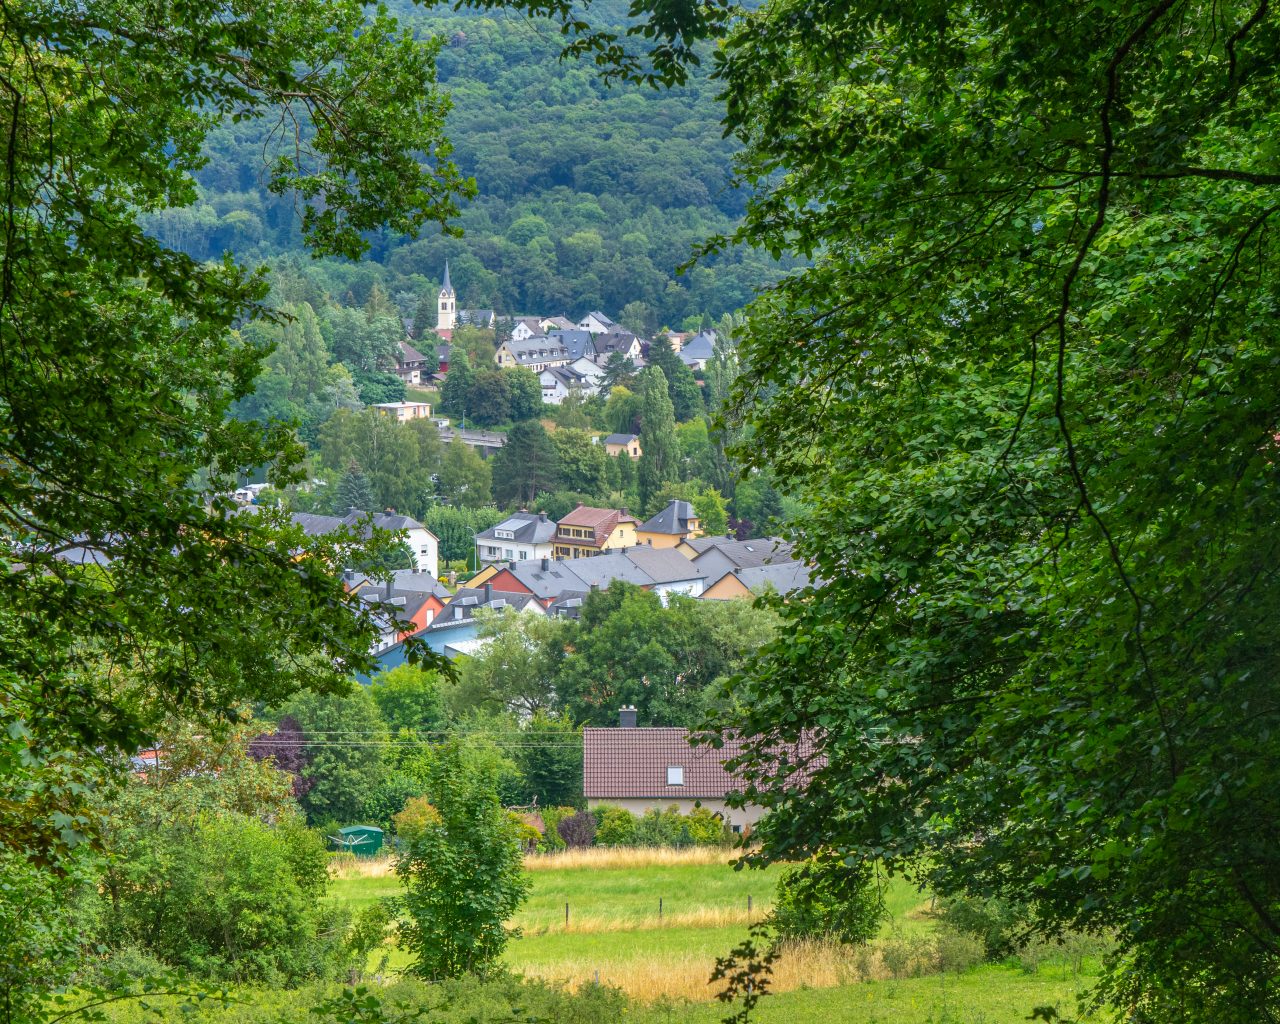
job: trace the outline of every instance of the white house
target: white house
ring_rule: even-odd
[[[603,375],[601,369],[588,358],[583,357],[568,365],[551,367],[542,370],[539,375],[544,403],[558,405],[571,393],[577,393],[587,398],[599,392],[599,381]]]
[[[505,368],[521,366],[538,373],[550,367],[563,366],[570,362],[569,353],[563,345],[544,336],[537,336],[523,340],[510,340],[503,343],[495,354],[494,361],[500,367]]]
[[[516,560],[552,558],[557,524],[543,513],[516,512],[492,528],[475,534],[475,541],[478,566]]]
[[[577,325],[578,329],[588,331],[593,334],[605,334],[618,329],[618,325],[613,322],[608,316],[599,311],[591,311],[584,316]]]
[[[366,538],[369,534],[368,523],[375,528],[395,532],[409,549],[414,560],[416,570],[437,578],[439,563],[439,541],[436,535],[419,522],[409,517],[390,512],[369,514],[353,508],[344,517],[298,513],[291,513],[291,520],[302,529],[307,536],[323,536],[343,527],[365,527],[360,531]]]
[[[512,340],[521,341],[546,333],[537,317],[520,317],[515,320],[510,336]]]

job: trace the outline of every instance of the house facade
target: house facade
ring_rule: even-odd
[[[608,316],[599,311],[590,311],[577,323],[577,328],[595,334],[605,334],[611,331],[618,329],[618,325],[613,322]]]
[[[634,460],[638,459],[643,455],[638,435],[627,433],[616,433],[605,436],[603,443],[606,447],[606,452],[611,458],[624,453]]]
[[[403,402],[379,403],[371,406],[381,414],[389,417],[400,423],[406,423],[416,419],[431,419],[433,414],[432,406],[427,403],[401,401]]]
[[[674,498],[667,506],[641,525],[636,532],[640,544],[662,549],[676,548],[682,541],[702,535],[700,521],[691,503]]]
[[[341,528],[359,528],[361,535],[367,538],[370,534],[369,526],[397,534],[410,550],[415,563],[416,571],[426,573],[433,577],[438,577],[438,561],[439,541],[436,535],[416,520],[393,512],[370,514],[352,508],[345,517],[294,513],[290,517],[309,536],[322,536]]]
[[[589,809],[603,805],[619,806],[639,816],[651,809],[677,808],[685,814],[700,806],[721,817],[735,833],[747,832],[764,815],[764,808],[749,804],[739,809],[728,806],[729,794],[743,790],[743,782],[724,767],[724,763],[741,752],[741,741],[726,737],[723,747],[691,746],[689,730],[677,728],[638,727],[635,708],[622,708],[618,727],[583,729],[584,793]]]
[[[536,336],[522,340],[510,339],[500,346],[494,356],[494,361],[500,368],[524,367],[538,373],[550,367],[566,365],[571,361],[567,349],[562,345],[544,336]]]
[[[477,566],[520,560],[548,558],[552,557],[557,524],[544,513],[518,512],[492,527],[475,535]]]
[[[636,529],[640,524],[626,509],[603,509],[580,504],[558,522],[554,542],[554,557],[569,559],[597,555],[607,550],[631,546],[637,544]]]

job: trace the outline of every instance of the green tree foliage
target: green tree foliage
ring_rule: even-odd
[[[306,790],[299,802],[312,824],[343,825],[357,823],[366,798],[381,782],[384,772],[382,744],[388,739],[386,725],[381,716],[378,705],[365,687],[353,684],[347,693],[324,695],[306,692],[296,695],[281,711],[296,721],[306,739],[307,766],[305,772]]]
[[[581,729],[565,716],[540,710],[522,721],[514,742],[507,747],[508,756],[515,762],[523,779],[523,804],[536,803],[540,808],[577,803],[583,799],[583,753]]]
[[[560,484],[568,490],[595,496],[603,496],[608,494],[607,452],[605,446],[593,440],[593,436],[584,430],[561,428],[550,434],[551,443],[556,452],[560,469]]]
[[[633,362],[620,352],[614,351],[609,354],[602,368],[602,374],[600,385],[602,392],[607,396],[611,395],[614,389],[628,387],[633,383],[636,371]]]
[[[467,403],[475,373],[470,359],[463,350],[451,351],[449,361],[449,368],[441,387],[440,408],[447,414],[460,420],[469,414]]]
[[[538,421],[527,421],[515,425],[508,434],[505,445],[492,458],[494,498],[500,505],[530,507],[534,505],[538,494],[552,490],[559,484],[561,471],[557,453],[544,427]]]
[[[103,807],[106,867],[93,893],[97,908],[81,905],[81,921],[91,930],[81,937],[85,947],[97,943],[112,951],[139,950],[163,964],[215,979],[289,982],[331,974],[342,967],[340,949],[344,918],[321,906],[327,878],[323,847],[318,837],[300,827],[289,775],[248,755],[249,730],[240,729],[219,738],[200,736],[188,727],[166,732],[159,761],[142,776],[130,777]]]
[[[446,448],[438,477],[438,489],[442,499],[459,508],[476,511],[489,505],[492,500],[492,470],[489,462],[456,435]],[[469,556],[467,552],[453,556],[459,559]],[[460,545],[454,545],[450,550],[457,550]]]
[[[419,734],[431,734],[439,731],[446,725],[448,718],[440,677],[435,673],[413,665],[403,664],[380,674],[373,679],[369,692],[385,724],[393,734],[404,730]]]
[[[885,907],[873,866],[865,863],[847,864],[842,858],[829,854],[821,854],[800,864],[787,867],[778,879],[774,908],[770,919],[780,938],[788,939],[829,939],[848,944],[863,944],[875,936],[885,915]]]
[[[430,344],[434,350],[434,334],[438,313],[438,299],[436,295],[429,293],[423,293],[419,298],[413,315],[412,332],[415,349],[426,354],[423,344]]]
[[[675,480],[678,474],[678,452],[672,403],[668,395],[665,377],[660,367],[652,364],[641,373],[640,412],[642,425],[640,432],[641,456],[638,467],[638,490],[641,506],[648,508],[651,498],[666,484]]]
[[[521,613],[508,608],[497,613],[485,612],[480,614],[479,636],[492,640],[484,648],[465,660],[460,667],[457,685],[450,694],[455,713],[462,714],[476,710],[488,712],[514,712],[526,717],[552,708],[555,703],[554,679],[563,653],[563,643],[570,626],[566,620],[532,613]]]
[[[650,364],[660,367],[665,375],[668,392],[672,402],[675,419],[682,423],[693,419],[705,412],[702,395],[692,372],[672,349],[669,334],[660,334],[650,346],[648,357]]]
[[[484,974],[495,968],[511,935],[505,925],[529,893],[516,826],[501,807],[492,773],[466,757],[456,740],[432,750],[425,772],[426,796],[411,801],[396,819],[398,834],[405,845],[395,867],[406,892],[397,902],[406,919],[401,926],[401,940],[414,957],[411,972],[435,980],[469,974]]]
[[[1068,928],[1117,933],[1119,945],[1098,997],[1143,1019],[1234,1023],[1274,1017],[1280,936],[1280,853],[1268,839],[1280,818],[1278,765],[1266,756],[1276,729],[1270,632],[1280,591],[1270,570],[1278,543],[1275,419],[1276,189],[1274,134],[1280,70],[1274,12],[1263,6],[1131,2],[1105,8],[821,3],[766,5],[740,17],[717,59],[729,124],[748,148],[743,166],[759,192],[739,236],[769,250],[811,254],[814,265],[758,299],[736,334],[745,368],[735,395],[753,431],[737,452],[805,505],[792,521],[823,585],[812,599],[788,604],[782,638],[748,675],[734,725],[769,742],[823,731],[829,760],[796,801],[776,794],[769,853],[781,857],[829,845],[856,856],[882,853],[941,893],[1026,902],[1042,935]]]
[[[267,466],[276,485],[297,481],[302,451],[285,425],[253,425],[227,418],[235,402],[249,398],[262,368],[263,348],[235,332],[263,316],[264,281],[220,252],[225,243],[254,238],[265,224],[247,211],[228,211],[217,251],[194,261],[149,225],[198,198],[195,174],[209,166],[205,146],[220,125],[288,121],[299,133],[256,159],[265,190],[302,214],[302,237],[314,252],[357,257],[380,226],[413,236],[427,222],[447,223],[467,186],[450,162],[441,132],[446,101],[434,83],[434,42],[415,42],[386,15],[349,2],[303,2],[283,8],[179,6],[162,12],[104,0],[83,6],[6,4],[0,44],[7,140],[0,219],[0,556],[8,569],[0,606],[0,848],[44,869],[67,866],[93,839],[95,821],[86,803],[97,780],[93,762],[144,746],[173,707],[210,727],[247,699],[278,701],[301,685],[333,689],[349,669],[368,667],[373,624],[349,608],[334,568],[340,538],[306,538],[275,514],[234,515],[227,494],[249,473]],[[40,984],[57,985],[53,974],[22,980],[6,993],[6,1010],[22,1018]],[[59,559],[75,543],[97,551],[82,568]],[[310,367],[314,338],[299,336],[298,356]],[[6,885],[0,899],[5,905],[26,892]],[[22,911],[37,914],[47,903],[35,898]]]
[[[365,477],[374,505],[371,511],[393,509],[411,514],[421,513],[434,491],[431,475],[439,473],[441,445],[433,424],[420,420],[402,424],[372,408],[356,412],[341,410],[322,426],[319,433],[320,456],[324,465],[333,469],[349,470],[354,464]]]
[[[332,510],[335,515],[345,516],[353,509],[363,512],[377,511],[377,507],[367,478],[357,462],[351,461],[343,472],[334,491]]]
[[[437,506],[428,510],[422,521],[439,539],[440,559],[445,562],[464,561],[475,555],[474,535],[493,526],[503,518],[502,513],[491,507],[476,508]]]

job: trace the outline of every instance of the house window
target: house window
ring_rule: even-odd
[[[671,765],[667,767],[667,786],[683,786],[684,780],[683,766],[677,765]]]
[[[514,553],[513,549],[505,549],[505,558],[508,560],[514,560]]]
[[[731,826],[732,834],[741,834],[742,830],[742,826],[739,824],[735,824]]]

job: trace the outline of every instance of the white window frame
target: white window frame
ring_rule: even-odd
[[[684,767],[681,765],[667,765],[667,786],[684,786]]]

